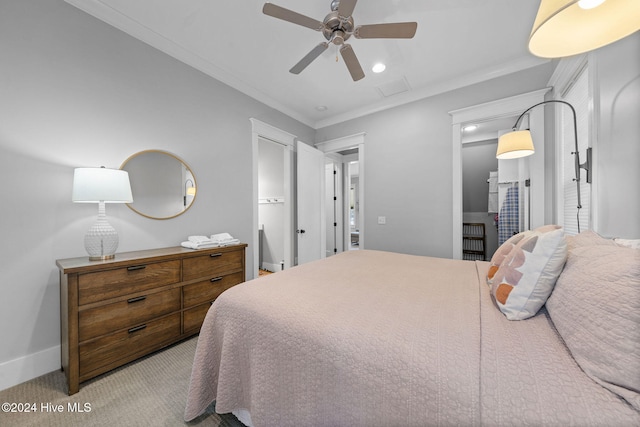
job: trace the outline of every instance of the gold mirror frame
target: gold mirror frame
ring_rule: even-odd
[[[160,150],[145,150],[132,155],[123,162],[119,169],[128,171],[131,184],[134,202],[126,205],[135,212],[147,218],[161,220],[174,218],[186,212],[194,203],[197,193],[197,186],[195,176],[186,162],[174,154]]]

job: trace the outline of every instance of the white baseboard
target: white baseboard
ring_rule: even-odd
[[[14,386],[56,370],[61,369],[61,358],[60,347],[59,345],[20,358],[0,363],[0,391]]]
[[[273,272],[277,272],[282,270],[282,267],[280,263],[276,264],[277,263],[272,263],[262,262],[261,269]]]

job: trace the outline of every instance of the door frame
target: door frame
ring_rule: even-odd
[[[333,172],[332,178],[335,193],[329,193],[331,189],[325,184],[325,198],[327,217],[325,219],[327,226],[326,234],[328,238],[331,229],[334,233],[334,245],[330,248],[327,244],[326,249],[327,256],[331,256],[335,255],[334,249],[337,249],[337,253],[345,251],[345,247],[346,237],[344,227],[346,222],[344,204],[346,198],[344,196],[345,180],[344,176],[345,164],[344,155],[336,153],[329,153],[325,155],[325,167],[330,165]],[[331,222],[329,219],[329,205],[333,208],[334,214]],[[342,219],[336,223],[336,216]],[[337,225],[333,226],[334,221]],[[333,197],[337,198],[334,201]],[[327,184],[329,183],[327,178]]]
[[[359,249],[365,249],[365,223],[364,219],[365,205],[365,140],[366,132],[359,133],[314,144],[315,147],[326,154],[335,153],[353,148],[358,148],[359,176],[359,199],[360,205],[358,221],[359,223]],[[350,227],[343,227],[344,233],[344,240],[350,231]],[[342,197],[348,197],[349,191],[344,191]],[[343,206],[348,206],[348,202],[343,202]],[[344,246],[345,250],[349,246]]]
[[[252,126],[252,208],[252,243],[253,263],[251,271],[253,277],[247,277],[249,279],[258,277],[259,261],[259,215],[258,170],[259,156],[258,143],[259,139],[265,139],[283,146],[285,151],[284,172],[284,261],[284,268],[290,268],[294,259],[293,230],[293,203],[294,199],[293,188],[293,167],[294,145],[296,136],[254,118],[250,118]]]
[[[507,117],[520,114],[531,106],[544,100],[546,93],[552,88],[548,87],[543,89],[490,102],[448,112],[452,117],[452,245],[452,259],[462,259],[462,229],[463,217],[462,194],[462,130],[464,125]],[[544,108],[537,108],[529,111],[532,138],[540,143],[536,144],[536,154],[518,161],[523,162],[528,162],[531,179],[530,193],[532,202],[531,209],[531,227],[534,228],[544,224],[545,218],[545,147]]]

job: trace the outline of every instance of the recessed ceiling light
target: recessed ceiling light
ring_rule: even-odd
[[[328,107],[323,105],[320,105],[315,107],[317,111],[324,112],[322,111],[327,111],[328,109]]]
[[[372,71],[375,73],[379,73],[383,72],[386,68],[386,65],[382,63],[377,63],[372,67]]]
[[[465,126],[463,129],[464,132],[470,132],[475,130],[479,127],[476,125],[467,125],[469,126]]]

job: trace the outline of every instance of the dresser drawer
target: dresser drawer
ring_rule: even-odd
[[[85,310],[79,312],[79,341],[83,341],[121,329],[138,325],[159,316],[180,310],[181,306],[180,297],[180,287],[156,293],[135,295],[126,300]]]
[[[180,320],[180,312],[118,332],[79,345],[79,373],[81,381],[86,377],[94,376],[100,368],[115,365],[120,361],[126,362],[160,348],[174,341],[179,337],[181,332]]]
[[[196,333],[199,331],[208,311],[211,306],[211,303],[206,303],[189,309],[184,311],[183,323],[184,327],[184,334]]]
[[[207,277],[211,278],[242,270],[244,267],[243,263],[244,257],[244,253],[242,250],[226,251],[216,252],[201,256],[186,258],[183,261],[183,280],[186,281],[203,277]]]
[[[229,275],[213,277],[207,280],[187,285],[183,287],[183,305],[185,308],[200,304],[207,302],[211,302],[217,298],[221,293],[233,286],[243,282],[244,281],[243,272],[229,274]]]
[[[143,263],[117,269],[82,274],[78,275],[78,300],[79,305],[87,304],[125,295],[138,293],[161,286],[180,282],[180,260],[169,261],[145,264]]]

